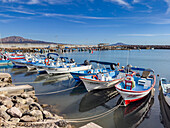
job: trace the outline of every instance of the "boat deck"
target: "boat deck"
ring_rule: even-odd
[[[143,91],[147,90],[151,87],[153,83],[153,79],[147,79],[135,77],[134,81],[135,83],[134,88],[133,86],[132,91]],[[125,85],[125,83],[123,82],[120,83],[121,88],[125,89]],[[143,84],[139,84],[139,81],[145,82]],[[130,90],[130,88],[128,88],[125,90]]]

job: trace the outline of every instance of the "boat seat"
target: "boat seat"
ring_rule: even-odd
[[[141,78],[148,78],[149,74],[150,76],[150,71],[143,71]]]
[[[146,79],[141,79],[139,80],[138,81],[138,85],[143,85],[144,87]]]
[[[144,89],[146,89],[151,86],[151,81],[150,80],[146,80],[144,87]]]

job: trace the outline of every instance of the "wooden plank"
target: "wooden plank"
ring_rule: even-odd
[[[79,128],[102,128],[102,127],[92,122],[91,122],[86,125]]]

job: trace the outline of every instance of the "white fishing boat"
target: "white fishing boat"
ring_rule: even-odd
[[[164,98],[168,106],[170,106],[170,82],[169,84],[166,78],[161,78],[160,83],[163,95],[164,95]]]
[[[106,73],[109,72],[114,71],[116,66],[117,66],[119,67],[119,63],[115,64],[117,63],[106,62],[93,60],[90,60],[90,63],[92,63],[92,62],[98,65],[97,66],[97,67],[94,68],[92,65],[93,68],[88,70],[80,71],[71,72],[71,74],[74,78],[75,80],[79,80],[80,82],[80,80],[79,76],[83,76],[96,75],[100,72],[102,73]],[[109,66],[109,68],[107,67],[105,66]]]
[[[54,65],[52,66],[50,65],[49,67],[48,65],[42,68],[45,69],[48,74],[59,74],[68,73],[76,71],[85,70],[91,69],[91,66],[93,65],[79,64],[63,64],[59,66]]]
[[[131,69],[137,70],[139,71],[143,71],[142,75],[141,75],[138,73],[135,74],[137,75],[127,74],[125,80],[122,81],[115,85],[116,88],[119,93],[120,93],[124,100],[124,104],[125,106],[132,102],[134,102],[143,98],[147,95],[148,95],[150,91],[154,88],[156,82],[156,78],[154,74],[150,75],[151,72],[154,73],[154,71],[150,69],[138,68],[132,67]]]
[[[160,89],[159,94],[158,98],[159,96],[160,111],[160,116],[161,122],[164,126],[165,128],[169,128],[170,124],[170,113],[169,115],[170,111],[170,84],[166,78],[161,78],[160,81]]]
[[[109,88],[113,87],[116,83],[123,80],[125,76],[125,74],[124,70],[114,70],[116,71],[112,71],[107,73],[99,73],[96,75],[83,76],[79,77],[83,82],[87,90],[87,91],[91,91],[97,89],[102,89]]]

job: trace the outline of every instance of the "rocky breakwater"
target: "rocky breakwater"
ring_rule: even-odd
[[[48,111],[44,110],[43,105],[38,104],[38,99],[35,95],[35,92],[33,88],[23,88],[24,86],[23,87],[22,85],[22,89],[17,86],[13,85],[12,83],[11,76],[8,74],[0,73],[0,127],[5,128],[32,128],[61,128],[59,127],[66,128],[71,128],[71,125],[66,122],[63,118],[55,114],[53,114]],[[14,88],[20,88],[17,90]]]

